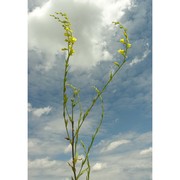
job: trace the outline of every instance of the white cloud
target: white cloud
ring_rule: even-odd
[[[138,58],[139,57],[135,57],[129,64],[131,66],[132,66],[140,62],[144,61],[151,51],[150,49],[149,51],[148,47],[143,54],[142,57]]]
[[[28,147],[29,157],[40,156],[50,156],[60,154],[64,155],[64,153],[63,153],[66,146],[66,142],[65,142],[63,137],[61,136],[55,136],[52,138],[47,138],[52,136],[53,135],[49,134],[44,135],[41,131],[41,136],[45,136],[43,138],[43,140],[39,138],[29,138],[28,143]]]
[[[68,180],[69,178],[69,172],[70,170],[68,166],[65,166],[66,162],[52,159],[50,157],[47,157],[43,158],[38,158],[33,160],[29,160],[28,165],[28,169],[29,175],[28,179],[42,179],[46,180],[50,179],[59,180],[57,179]]]
[[[103,22],[108,25],[109,25],[113,22],[111,21],[115,21],[119,20],[119,19],[124,13],[124,9],[129,7],[130,5],[131,0],[111,0],[107,1],[101,0],[95,0],[97,1],[93,1],[97,6],[102,7],[103,15]]]
[[[60,1],[52,0],[47,1],[42,7],[38,7],[29,13],[29,17],[28,21],[29,25],[29,49],[39,49],[45,53],[44,64],[44,69],[47,70],[53,67],[54,58],[56,53],[60,53],[59,49],[65,46],[63,34],[63,30],[55,20],[48,16],[56,11],[61,11],[66,12],[69,16],[72,23],[73,29],[78,40],[75,46],[75,53],[71,60],[71,64],[73,64],[73,67],[79,66],[84,67],[90,67],[95,64],[101,60],[111,60],[112,56],[107,49],[108,43],[107,45],[106,37],[103,36],[103,32],[112,27],[112,21],[115,21],[120,18],[123,14],[123,10],[130,5],[130,0],[121,0],[117,1],[113,0],[105,1],[101,0],[95,1],[86,1],[72,0],[68,1],[64,0]]]
[[[64,152],[67,153],[71,152],[72,148],[71,144],[70,144],[65,148]]]
[[[39,108],[33,110],[33,115],[39,117],[40,117],[45,114],[47,114],[45,115],[49,114],[50,111],[51,113],[52,108],[48,106],[49,107]]]
[[[65,134],[65,127],[63,118],[57,118],[55,119],[51,119],[51,121],[47,122],[43,128],[44,131],[51,133],[58,133]],[[98,123],[94,120],[96,119],[88,118],[84,123],[82,127],[81,128],[81,134],[84,135],[92,135],[92,134],[94,131],[94,125],[95,125]],[[74,113],[74,119],[78,119],[79,118],[78,113]],[[75,127],[77,127],[77,121],[75,121]],[[69,130],[70,128],[70,122],[69,124]]]
[[[128,140],[118,140],[116,141],[110,142],[106,147],[102,148],[102,152],[106,152],[111,151],[117,148],[121,145],[126,144],[131,142]]]
[[[152,153],[152,147],[147,148],[149,149],[145,149],[141,151],[140,150],[140,155],[146,155]]]
[[[43,169],[46,168],[50,168],[57,165],[57,162],[54,160],[49,160],[49,159],[47,156],[46,158],[38,159],[32,161],[30,160],[28,164],[29,168],[39,168]]]
[[[29,102],[28,104],[28,112],[31,112],[32,110],[32,106]]]
[[[108,151],[110,151],[115,149],[120,146],[120,145],[129,143],[129,141],[127,140],[122,140],[118,141],[112,142],[108,145],[107,150]]]
[[[150,152],[152,148],[147,148],[151,142],[151,137],[152,133],[151,132],[141,133],[130,132],[128,133],[122,133],[102,141],[95,148],[94,152],[98,158],[93,158],[92,163],[96,164],[92,167],[96,169],[92,171],[91,175],[92,179],[101,179],[108,180],[112,178],[113,176],[113,180],[119,180],[119,176],[123,180],[127,180],[131,179],[136,180],[142,179],[146,179],[150,180],[152,175],[151,169],[152,167],[152,163],[151,159],[152,157]],[[127,143],[127,145],[117,149],[116,148],[117,152],[112,153],[102,153],[101,149],[106,147],[107,150],[107,144],[109,144],[108,148],[109,147],[113,147],[111,148],[117,147],[120,143],[119,136],[120,136],[124,139],[128,139],[126,140],[132,143]],[[143,151],[143,154],[147,154],[149,155],[143,156],[139,153]],[[103,166],[104,161],[106,166]],[[98,159],[99,163],[96,163]]]
[[[33,115],[37,117],[41,117],[43,115],[47,115],[51,112],[52,108],[48,106],[49,107],[37,108],[33,108],[31,104],[29,102],[28,104],[28,112],[32,112]]]
[[[107,164],[106,166],[106,163],[99,163],[99,162],[95,164],[92,168],[93,171],[99,171],[105,168],[106,168]]]
[[[34,137],[29,137],[28,146],[28,148],[30,157],[33,156],[50,156],[54,154],[60,154],[64,155],[64,153],[66,154],[70,154],[71,150],[71,146],[67,144],[69,142],[65,139],[66,135],[66,132],[63,119],[59,117],[59,118],[48,117],[49,120],[48,120],[42,124],[42,122],[36,121],[35,122],[36,128],[33,132]],[[82,127],[81,132],[80,134],[84,136],[91,136],[94,131],[94,124],[97,123],[94,119],[88,119],[88,121],[86,121]],[[75,113],[74,116],[76,120],[77,115]],[[41,125],[40,126],[36,123],[40,123]],[[87,142],[88,145],[91,142]],[[35,135],[36,138],[34,138]],[[45,149],[46,151],[43,150]]]
[[[104,155],[102,154],[99,159],[99,161],[101,161],[106,162],[107,166],[107,168],[100,168],[101,166],[97,166],[97,168],[99,167],[100,170],[98,171],[92,171],[91,175],[92,179],[99,179],[108,180],[112,178],[113,176],[113,180],[119,180],[119,178],[120,176],[122,180],[126,180],[133,179],[133,180],[146,179],[150,180],[151,178],[151,165],[152,167],[151,157],[149,156],[142,157],[137,150],[137,149],[132,150],[134,149],[129,150],[129,148],[127,152],[118,153],[114,154],[108,154]]]
[[[146,179],[151,179],[151,168],[152,164],[151,159],[151,147],[147,146],[151,143],[151,132],[140,134],[141,133],[129,132],[131,133],[119,134],[109,138],[100,142],[98,146],[94,147],[95,149],[91,151],[91,159],[90,159],[92,167],[91,178],[94,179],[101,179],[108,180],[114,177],[113,180],[119,180],[120,175],[122,180],[135,179],[133,180]],[[60,151],[64,157],[66,155],[63,154],[65,147],[67,147],[63,141],[59,141],[58,137],[54,143],[44,142],[40,140],[34,139],[29,139],[29,152],[31,156],[35,155],[39,155],[44,158],[39,158],[29,161],[29,170],[30,177],[36,176],[40,175],[44,170],[43,177],[50,177],[51,179],[55,178],[64,179],[70,176],[70,170],[67,164],[67,160],[61,161],[51,158],[55,155],[59,155]],[[106,147],[111,144],[111,147],[114,147],[121,143],[122,143],[124,138],[128,140],[132,143],[127,143],[126,147],[121,145],[121,148],[118,148],[118,153],[105,153],[101,153],[101,148]],[[84,159],[84,154],[79,155],[79,159]],[[47,154],[41,153],[45,150],[49,150]],[[78,168],[81,161],[78,161]],[[121,135],[122,140],[118,140]],[[35,154],[31,151],[36,151]],[[146,156],[142,156],[143,153]],[[71,159],[69,162],[73,161]],[[37,152],[38,150],[39,154]]]
[[[35,0],[37,1],[32,0],[28,0],[28,10],[31,11],[36,7],[39,6],[43,6],[41,5],[48,1],[49,0]]]

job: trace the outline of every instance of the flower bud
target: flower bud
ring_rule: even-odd
[[[71,37],[70,40],[71,43],[73,43],[77,41],[78,40],[74,37]]]
[[[118,52],[119,53],[123,55],[125,55],[125,50],[121,49],[119,49]]]
[[[123,44],[125,44],[125,40],[123,39],[124,38],[120,39],[120,42]]]
[[[64,51],[69,50],[67,48],[63,48],[60,50]]]
[[[127,45],[128,48],[131,48],[132,45],[129,43]]]

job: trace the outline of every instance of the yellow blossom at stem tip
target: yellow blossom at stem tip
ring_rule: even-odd
[[[121,49],[119,49],[118,52],[119,53],[123,55],[125,54],[125,50]]]
[[[124,44],[125,42],[126,41],[122,38],[121,40],[120,38],[120,42]]]

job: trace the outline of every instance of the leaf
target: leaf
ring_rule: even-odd
[[[117,62],[114,62],[115,65],[119,67],[121,65]]]
[[[93,86],[93,87],[99,95],[100,93],[101,95],[101,92],[97,87]]]
[[[69,49],[65,48],[60,49],[63,51],[67,51]]]
[[[111,22],[115,24],[115,25],[120,24],[119,22]]]
[[[112,71],[110,74],[110,79],[114,78],[113,77]]]
[[[67,137],[64,138],[69,141],[70,139]]]
[[[83,175],[88,169],[88,166],[86,169],[82,170],[79,176]]]
[[[73,167],[68,161],[68,165],[73,169]]]
[[[121,24],[120,27],[120,29],[123,29],[124,28]]]
[[[62,21],[62,23],[68,23],[68,21]]]
[[[78,156],[79,156],[77,151],[74,159],[74,163],[76,164],[78,160]]]
[[[80,141],[83,148],[86,149],[84,142],[82,140]]]
[[[77,163],[78,157],[75,157],[73,161],[74,161],[75,165]]]
[[[79,156],[77,151],[76,153],[76,157],[78,157]]]

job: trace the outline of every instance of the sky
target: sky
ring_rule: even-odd
[[[128,180],[132,179],[137,180],[145,180],[152,179],[152,170],[151,166],[152,150],[152,23],[152,17],[151,0],[111,0],[107,1],[99,0],[94,1],[86,0],[40,0],[36,1],[28,0],[28,134],[29,180],[54,180],[58,179],[65,180],[70,180],[70,172],[67,163],[70,159],[69,144],[64,140],[65,134],[64,124],[62,116],[62,89],[63,81],[64,55],[60,50],[64,45],[63,29],[48,15],[58,11],[62,11],[67,13],[71,21],[75,36],[78,40],[75,46],[75,53],[70,61],[71,67],[69,77],[69,81],[81,89],[81,99],[84,108],[87,107],[94,95],[93,84],[100,88],[106,82],[109,72],[113,67],[113,62],[120,58],[117,52],[119,46],[118,42],[121,36],[117,28],[112,25],[112,21],[119,21],[127,28],[132,47],[129,51],[127,62],[104,93],[105,114],[102,126],[91,152],[90,157],[92,168],[92,180],[103,179],[108,180],[113,177],[114,180]],[[97,124],[97,117],[100,117],[100,109],[98,103],[84,125],[82,131],[82,137],[88,140]]]

